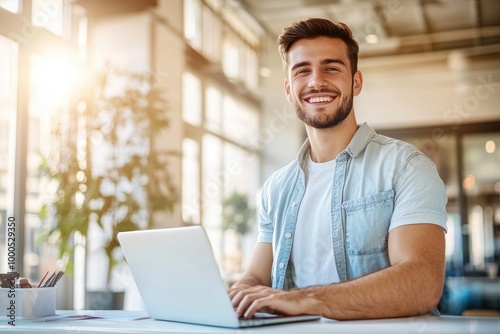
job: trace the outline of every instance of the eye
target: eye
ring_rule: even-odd
[[[338,71],[340,70],[336,67],[330,67],[326,68],[326,71]]]
[[[294,77],[300,77],[307,76],[310,71],[309,69],[305,68],[299,68],[301,69],[297,69],[293,74]]]

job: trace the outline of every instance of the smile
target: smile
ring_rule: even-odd
[[[322,97],[313,97],[305,100],[308,102],[311,103],[320,103],[329,102],[333,100],[334,98],[330,96],[324,96]]]

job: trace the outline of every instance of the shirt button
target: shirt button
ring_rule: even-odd
[[[285,233],[285,238],[287,238],[287,239],[291,237],[293,235],[289,232]]]
[[[296,202],[292,202],[291,207],[296,207]]]
[[[285,265],[284,263],[279,263],[279,268],[282,269],[286,266]]]

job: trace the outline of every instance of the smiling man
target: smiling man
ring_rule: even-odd
[[[446,227],[446,191],[433,163],[413,146],[378,134],[365,123],[359,125],[356,120],[352,98],[360,94],[363,82],[362,73],[357,69],[358,45],[346,24],[317,18],[296,22],[284,29],[278,41],[285,72],[285,94],[306,128],[308,138],[299,151],[296,160],[274,173],[263,186],[259,222],[258,240],[244,276],[228,291],[236,312],[241,317],[250,317],[258,310],[287,315],[316,314],[335,319],[359,319],[409,316],[434,312],[440,298],[444,282],[444,235]]]

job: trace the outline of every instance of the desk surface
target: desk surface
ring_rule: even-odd
[[[32,319],[25,319],[17,318],[14,326],[9,325],[6,319],[0,319],[0,332],[15,333],[71,333],[75,334],[86,333],[191,333],[234,333],[240,334],[245,333],[254,334],[259,333],[264,334],[275,333],[333,333],[337,334],[348,333],[449,333],[456,334],[460,333],[491,334],[500,333],[500,317],[483,317],[427,316],[391,319],[351,321],[336,321],[322,318],[318,321],[258,327],[243,329],[231,329],[185,324],[148,319],[136,320],[147,315],[144,311],[58,311],[59,316],[85,315],[102,317],[98,319],[72,320],[65,318],[54,321],[37,322]]]

